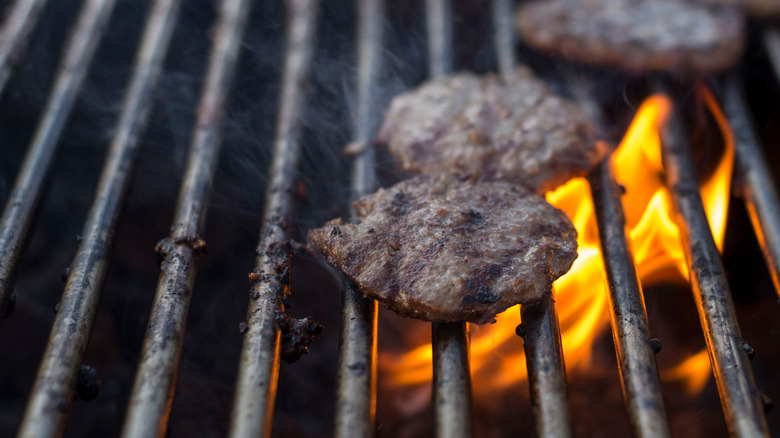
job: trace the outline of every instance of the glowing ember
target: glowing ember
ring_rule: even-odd
[[[652,96],[643,103],[622,142],[611,158],[616,177],[626,190],[623,200],[627,223],[627,232],[642,284],[675,277],[678,273],[687,280],[688,275],[678,229],[672,218],[671,198],[664,184],[659,130],[673,107],[665,96]],[[588,364],[593,344],[609,326],[606,280],[589,186],[585,179],[577,178],[547,195],[547,200],[568,215],[578,231],[579,255],[570,272],[555,282],[555,296],[567,371]],[[485,391],[506,386],[526,378],[527,372],[520,339],[515,335],[515,328],[520,322],[519,306],[500,314],[496,324],[472,328],[471,363],[475,391]],[[725,150],[715,172],[702,186],[702,197],[718,248],[722,248],[728,205],[730,178],[734,159],[733,140],[725,120],[708,90],[701,88],[700,93],[720,127],[724,137]],[[398,356],[382,353],[380,359],[381,374],[389,386],[422,384],[431,381],[431,345],[427,344]],[[710,375],[707,351],[703,350],[673,368],[660,372],[664,381],[679,381],[691,394],[700,391],[708,381]]]

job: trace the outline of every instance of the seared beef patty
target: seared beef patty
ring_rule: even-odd
[[[526,68],[520,67],[508,79],[492,74],[481,76],[464,73],[429,81],[418,88],[394,98],[376,140],[388,145],[390,152],[401,160],[404,169],[416,173],[436,173],[447,172],[472,175],[484,180],[501,180],[523,184],[540,193],[553,189],[574,177],[583,175],[604,157],[605,149],[600,143],[596,143],[592,126],[584,111],[577,105],[553,93]]]
[[[576,230],[564,213],[550,205],[540,196],[520,186],[503,182],[482,182],[445,175],[418,176],[360,199],[354,204],[360,223],[346,224],[339,218],[308,232],[309,249],[326,259],[329,264],[341,270],[356,283],[363,293],[402,315],[440,322],[464,320],[479,323],[491,322],[496,314],[516,304],[536,301],[550,292],[553,281],[569,270],[577,255]]]
[[[535,49],[592,64],[606,64],[635,71],[670,70],[689,72],[713,72],[725,70],[738,62],[744,46],[744,16],[735,8],[709,8],[691,1],[677,0],[543,0],[523,4],[519,7],[516,24],[523,41]]]
[[[699,3],[707,5],[730,6],[739,8],[749,15],[762,18],[776,18],[780,13],[780,0],[695,0]]]

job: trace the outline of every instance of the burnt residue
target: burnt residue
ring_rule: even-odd
[[[248,274],[248,278],[250,282],[250,283],[254,283],[269,282],[273,278],[272,275],[268,274],[264,274],[253,272],[252,272]]]
[[[102,384],[102,379],[100,373],[94,367],[87,365],[81,365],[78,371],[76,392],[79,398],[84,401],[90,401],[96,398],[99,394]]]
[[[193,234],[194,235],[179,236],[175,237],[173,241],[176,244],[185,244],[189,246],[194,252],[203,254],[207,253],[207,246],[206,242],[197,235]]]
[[[391,210],[391,215],[396,216],[403,216],[407,214],[408,210],[408,200],[404,192],[399,191],[393,195],[390,208]]]
[[[755,356],[755,349],[750,345],[746,342],[743,341],[742,346],[743,349],[748,356],[748,357],[751,361]]]
[[[71,267],[69,266],[61,270],[60,277],[63,282],[67,282],[69,276],[71,271]]]
[[[657,338],[650,338],[648,341],[651,348],[654,353],[657,354],[662,350],[662,342]]]
[[[525,323],[521,323],[516,327],[515,332],[518,337],[523,338],[527,335],[528,329],[528,325]]]
[[[470,209],[465,213],[473,224],[480,224],[484,222],[485,218],[482,213],[479,212],[472,209]]]
[[[490,304],[495,303],[499,301],[500,297],[490,292],[487,286],[483,284],[478,285],[477,287],[473,284],[474,280],[469,280],[467,287],[469,289],[477,289],[476,293],[472,295],[464,295],[461,300],[464,305],[472,305],[476,303],[483,304]]]
[[[264,254],[278,259],[281,258],[287,258],[293,251],[293,245],[291,241],[287,240],[276,240],[264,247],[262,246],[257,249],[257,254],[262,255]],[[265,231],[261,234],[264,236],[272,233],[271,227],[267,227]]]
[[[301,355],[308,353],[308,347],[313,341],[316,335],[322,333],[324,327],[318,323],[311,317],[307,317],[300,319],[292,318],[284,311],[276,311],[276,323],[281,333],[281,344],[280,349],[281,357],[288,363],[292,363],[298,360]]]
[[[769,413],[773,408],[775,403],[774,404],[774,400],[770,398],[770,397],[763,393],[761,393],[760,396],[762,405],[765,413]]]
[[[157,257],[158,266],[162,268],[163,264],[170,254],[173,253],[174,245],[169,238],[163,238],[156,244],[155,249],[155,253]]]
[[[481,304],[490,304],[495,303],[499,301],[499,297],[491,293],[486,290],[484,290],[477,293],[475,297],[476,301]]]

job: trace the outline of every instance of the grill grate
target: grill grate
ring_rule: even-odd
[[[92,248],[107,247],[106,240],[111,239],[94,228],[99,224],[87,222],[86,237],[74,262],[74,273],[69,276],[52,329],[50,337],[21,426],[20,437],[49,436],[61,434],[65,426],[66,416],[76,383],[76,374],[89,337],[105,272],[104,251]],[[85,3],[59,69],[54,87],[17,181],[6,207],[0,227],[1,265],[8,276],[2,283],[11,284],[31,224],[33,213],[36,208],[51,165],[58,140],[87,72],[90,63],[114,5],[115,0],[90,0]]]
[[[537,434],[543,437],[569,437],[573,435],[567,400],[567,387],[559,324],[553,298],[549,297],[537,304],[525,305],[521,308],[521,325],[516,331],[524,340],[524,349],[526,357],[533,410]],[[496,0],[494,4],[495,38],[501,75],[510,75],[514,69],[514,52],[511,3],[504,0]]]
[[[186,322],[194,285],[199,254],[205,251],[206,243],[199,237],[206,215],[208,199],[219,149],[227,96],[236,68],[239,44],[245,27],[248,2],[243,0],[230,0],[222,3],[208,69],[198,108],[196,122],[187,165],[169,237],[159,242],[156,248],[161,264],[161,272],[133,389],[122,436],[153,436],[158,433],[170,409],[184,338]],[[149,44],[167,46],[179,1],[164,0],[156,3],[150,15]],[[157,27],[151,27],[156,21],[161,27],[163,35],[158,35]],[[157,59],[158,69],[162,59]]]
[[[61,301],[21,428],[19,436],[42,437],[62,435],[74,392],[77,371],[86,348],[109,263],[112,241],[140,136],[146,124],[152,95],[180,8],[180,0],[154,0],[108,156]],[[163,265],[122,436],[153,436],[164,432],[175,385],[199,254],[206,248],[200,236],[216,164],[227,97],[235,71],[250,4],[247,0],[223,0],[186,170],[170,236],[157,246]],[[230,425],[230,436],[270,435],[279,367],[280,333],[276,320],[284,310],[289,284],[289,223],[293,218],[294,179],[301,154],[301,115],[313,52],[318,0],[287,0],[289,19],[284,71],[267,197],[249,297],[246,325]],[[700,317],[730,434],[742,437],[769,436],[763,409],[764,396],[756,388],[721,263],[704,214],[679,117],[673,116],[663,142],[668,187],[673,194]],[[602,165],[589,176],[609,283],[609,309],[626,405],[635,437],[661,437],[670,435],[643,296],[625,234],[620,192],[609,165]],[[9,304],[16,269],[63,129],[116,0],[86,0],[44,112],[0,222],[0,311]],[[376,406],[377,302],[365,299],[352,283],[344,281],[334,434],[341,437],[373,435]],[[545,437],[572,436],[558,320],[552,298],[522,308],[519,333],[524,340],[537,433]],[[728,79],[724,95],[725,109],[735,133],[740,188],[779,294],[780,207],[742,98],[737,76]],[[468,327],[467,323],[432,324],[434,422],[438,436],[473,436]],[[363,146],[354,164],[353,198],[374,191],[374,151],[369,145],[379,112],[375,97],[382,60],[384,0],[358,1],[358,101],[353,135],[355,143]],[[448,0],[426,0],[430,76],[441,77],[453,69],[453,21]],[[1,92],[45,1],[17,0],[4,26],[0,46],[0,88]],[[500,73],[512,72],[514,60],[511,0],[495,0],[493,14]],[[771,29],[764,38],[774,61],[780,61],[779,36]],[[598,122],[600,109],[588,99],[586,90],[575,89]]]
[[[11,298],[16,271],[30,228],[33,214],[38,205],[52,162],[57,142],[80,89],[99,40],[110,16],[115,0],[91,0],[84,4],[56,77],[54,88],[49,97],[44,114],[39,121],[35,134],[0,221],[0,310],[4,310]],[[24,32],[4,31],[2,36],[11,35],[16,37],[3,44],[6,53],[17,53],[25,44]],[[33,27],[38,9],[33,8],[25,17],[27,24],[19,28],[26,31]],[[7,55],[0,71],[7,71],[12,59]],[[18,0],[13,12],[21,11],[26,1]],[[18,14],[13,13],[6,25],[14,25]]]
[[[452,323],[432,323],[433,406],[435,427],[440,436],[464,437],[473,435],[470,373],[468,355],[470,336],[468,324],[461,322]],[[429,72],[432,78],[442,77],[452,72],[453,44],[451,7],[448,0],[426,0],[426,15],[428,27],[429,62]]]
[[[695,299],[706,340],[710,358],[729,430],[734,436],[769,436],[760,395],[755,386],[747,352],[736,319],[731,294],[717,248],[713,239],[699,193],[698,184],[685,139],[685,134],[678,115],[673,114],[662,137],[664,167],[668,186],[677,212],[676,222],[680,228]]]
[[[3,25],[0,35],[0,92],[4,89],[8,79],[14,66],[23,53],[29,36],[36,24],[46,0],[29,0],[15,2]]]
[[[284,311],[284,299],[288,291],[290,250],[283,245],[288,239],[288,221],[292,214],[292,195],[294,191],[294,177],[300,154],[300,115],[304,103],[302,90],[310,69],[318,0],[287,1],[290,16],[280,105],[262,228],[254,267],[246,322],[247,326],[241,355],[236,394],[233,406],[230,435],[234,437],[269,435],[275,398],[279,366],[280,333],[276,321],[278,312]]]
[[[778,196],[766,165],[767,161],[762,152],[751,126],[746,105],[742,96],[742,87],[738,76],[732,75],[728,81],[723,99],[726,113],[735,136],[736,162],[740,195],[744,199],[754,229],[777,293],[780,294],[780,205]],[[771,58],[774,63],[780,62],[779,46]],[[780,44],[780,36],[771,31],[766,34],[775,36]]]
[[[345,278],[342,290],[342,313],[337,376],[337,393],[334,437],[372,436],[376,409],[377,343],[377,324],[378,310],[376,300],[366,299],[352,282]],[[378,74],[381,68],[381,50],[383,35],[382,11],[384,7],[384,0],[368,0],[359,3],[358,42],[358,99],[355,124],[353,130],[355,143],[361,145],[363,150],[355,159],[352,183],[353,199],[373,192],[376,186],[374,171],[374,149],[368,146],[374,133],[370,130],[376,126],[377,112],[375,101]]]

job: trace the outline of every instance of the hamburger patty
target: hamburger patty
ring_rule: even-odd
[[[308,233],[308,246],[312,252],[325,258],[329,264],[341,270],[354,281],[363,293],[402,315],[440,322],[464,320],[479,323],[491,322],[496,314],[516,304],[536,301],[550,292],[553,281],[569,270],[577,255],[576,230],[564,213],[550,205],[540,196],[522,187],[502,182],[477,182],[444,175],[418,176],[360,199],[354,204],[360,223],[347,225],[338,218]]]
[[[634,71],[669,70],[688,72],[715,72],[727,69],[738,61],[743,49],[745,40],[744,17],[738,10],[730,8],[710,8],[690,2],[671,0],[545,0],[522,4],[518,9],[516,24],[523,41],[535,49],[592,64],[606,64]]]
[[[553,93],[525,67],[519,67],[509,79],[490,74],[480,76],[464,73],[429,81],[416,89],[394,98],[378,135],[377,142],[388,145],[390,153],[401,159],[403,169],[416,173],[436,173],[447,172],[472,175],[484,180],[502,180],[525,185],[540,193],[551,190],[572,178],[586,174],[605,155],[605,147],[595,141],[594,130],[584,111],[577,105]]]
[[[697,3],[713,6],[730,6],[739,8],[749,15],[761,18],[774,18],[780,15],[780,0],[696,0]]]

